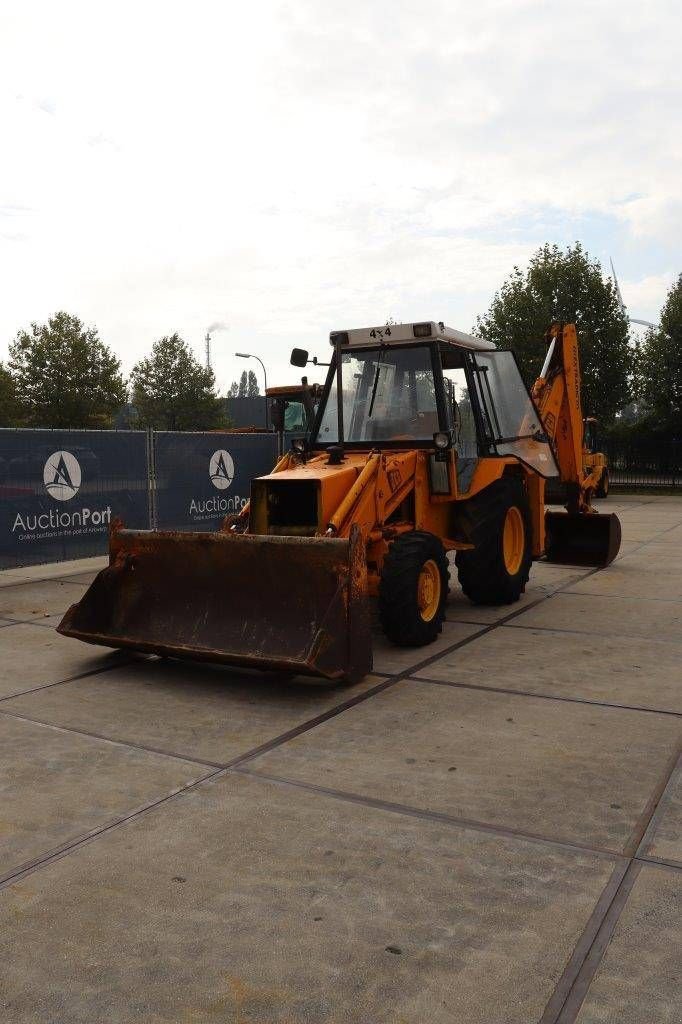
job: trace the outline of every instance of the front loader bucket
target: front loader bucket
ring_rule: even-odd
[[[616,514],[591,513],[545,512],[546,538],[546,559],[551,562],[582,566],[604,567],[610,564],[617,556],[621,542],[621,524]]]
[[[58,628],[59,633],[96,644],[182,658],[222,662],[233,665],[316,675],[343,682],[356,682],[372,669],[365,550],[357,528],[349,539],[240,535],[225,533],[185,533],[124,530],[113,528],[110,539],[110,565],[98,575],[80,602],[69,609]]]

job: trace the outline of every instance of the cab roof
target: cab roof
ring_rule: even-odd
[[[412,343],[417,344],[429,340],[437,340],[457,346],[473,350],[493,350],[497,347],[491,342],[447,326],[443,322],[428,321],[402,324],[392,324],[341,331],[330,332],[330,343],[334,345],[339,342],[343,348],[364,347]]]

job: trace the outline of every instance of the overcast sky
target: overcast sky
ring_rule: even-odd
[[[0,360],[18,329],[63,308],[94,324],[128,370],[158,336],[178,330],[203,359],[203,336],[209,324],[227,325],[213,334],[214,363],[221,391],[247,366],[233,351],[253,351],[265,359],[272,384],[297,378],[287,359],[293,344],[327,358],[329,330],[398,320],[439,319],[468,331],[508,273],[545,241],[580,241],[607,266],[612,255],[631,315],[655,320],[670,283],[682,269],[681,12],[679,0],[602,0],[559,2],[528,0],[318,0],[223,2],[0,2]]]

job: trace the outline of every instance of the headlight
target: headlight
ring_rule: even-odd
[[[451,439],[449,433],[445,432],[436,432],[433,436],[433,441],[436,448],[440,450],[445,450],[451,447]]]

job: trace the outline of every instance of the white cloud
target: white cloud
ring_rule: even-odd
[[[0,178],[0,352],[19,327],[65,307],[93,323],[129,366],[163,333],[180,330],[201,355],[206,325],[218,321],[231,327],[214,338],[214,361],[222,387],[242,369],[229,353],[247,345],[267,361],[272,380],[296,375],[287,365],[287,348],[300,342],[323,355],[329,329],[394,318],[441,316],[467,329],[515,262],[523,262],[554,231],[583,233],[597,256],[614,255],[632,313],[639,301],[652,317],[678,267],[682,209],[678,199],[682,142],[674,129],[679,109],[680,13],[672,0],[586,2],[410,0],[402,4],[349,0],[237,3],[118,3],[115,8],[67,1],[16,7],[0,16],[0,95],[4,156]]]

